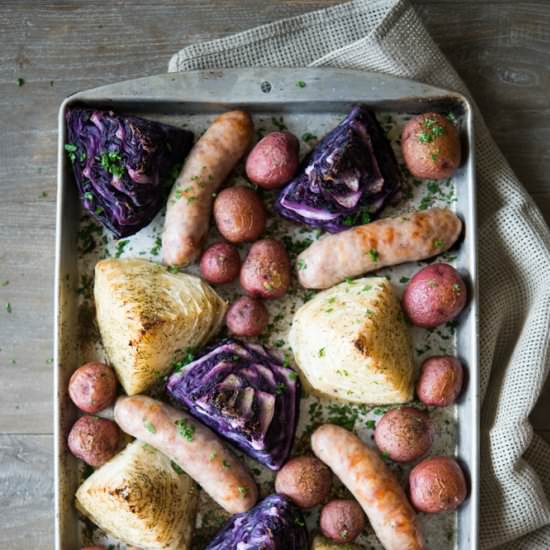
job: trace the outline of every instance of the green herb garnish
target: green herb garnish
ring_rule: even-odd
[[[127,238],[126,240],[122,240],[118,241],[115,254],[115,258],[120,258],[123,253],[125,248],[129,243],[130,242]]]
[[[306,87],[306,83],[302,80],[298,80],[296,83],[296,86],[300,88],[304,88]]]
[[[8,302],[5,307],[7,313],[11,314],[12,312],[12,307],[10,303]]]
[[[326,351],[324,347],[319,349],[319,357],[325,357],[325,353]]]
[[[170,462],[170,463],[173,470],[179,475],[183,474],[184,472],[178,464],[173,461]]]
[[[144,419],[143,422],[144,425],[147,430],[148,431],[153,434],[156,433],[156,429],[152,422],[146,419]]]
[[[25,84],[25,80],[22,78],[20,77],[16,79],[16,83],[19,88]]]
[[[174,422],[177,426],[179,435],[185,439],[190,442],[193,440],[193,435],[196,429],[195,425],[194,425],[185,418],[182,418]]]
[[[373,262],[377,262],[379,258],[379,253],[376,249],[372,248],[368,253],[370,257]]]
[[[408,283],[410,279],[409,278],[404,276],[405,277],[401,277],[399,281],[402,284]]]
[[[248,488],[242,486],[238,486],[238,490],[241,495],[241,496],[245,497],[247,496],[249,491]]]

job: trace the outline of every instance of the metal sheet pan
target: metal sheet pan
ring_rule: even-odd
[[[440,524],[438,532],[428,537],[429,548],[453,548],[474,550],[478,548],[479,436],[478,327],[476,220],[472,109],[463,95],[419,83],[374,73],[329,69],[240,69],[195,72],[154,76],[102,87],[75,94],[64,101],[59,111],[57,241],[56,246],[54,419],[55,445],[55,537],[57,550],[79,549],[82,541],[82,525],[73,506],[74,496],[81,474],[78,463],[66,450],[66,436],[78,413],[67,396],[67,380],[83,358],[79,341],[82,318],[76,291],[79,279],[78,235],[80,220],[80,207],[70,165],[64,155],[65,131],[64,117],[67,108],[77,105],[135,113],[165,121],[180,122],[187,117],[204,122],[215,113],[235,107],[245,108],[268,126],[272,116],[286,116],[295,126],[290,130],[299,131],[306,122],[308,130],[315,124],[320,128],[343,117],[354,103],[364,103],[378,112],[392,113],[399,116],[432,110],[445,113],[451,111],[459,115],[462,134],[464,162],[452,181],[457,196],[452,206],[465,223],[465,235],[453,262],[469,283],[471,299],[453,338],[458,355],[468,368],[466,391],[452,412],[455,428],[445,450],[455,452],[468,474],[470,489],[469,498],[452,520],[456,528],[456,536],[444,533]],[[393,274],[411,273],[419,267],[413,265]],[[306,86],[298,86],[297,81],[303,81]]]

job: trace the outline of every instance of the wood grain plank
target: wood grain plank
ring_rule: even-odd
[[[50,550],[53,546],[53,477],[51,465],[52,449],[52,437],[44,435],[0,435],[0,517],[0,548],[7,550],[29,549],[38,550]]]

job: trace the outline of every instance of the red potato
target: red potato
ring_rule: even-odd
[[[360,505],[354,500],[333,500],[324,506],[320,515],[320,527],[323,535],[339,543],[349,543],[356,539],[365,527],[366,521],[365,515]]]
[[[433,440],[433,428],[429,416],[425,413],[412,407],[404,407],[387,411],[375,427],[375,442],[382,453],[387,454],[390,459],[402,463],[410,462],[419,458],[426,454],[431,447]]]
[[[251,151],[246,162],[246,173],[249,179],[261,187],[268,189],[278,188],[288,182],[296,173],[299,162],[299,140],[289,132],[272,132],[260,140]]]
[[[267,308],[260,300],[247,296],[243,296],[236,300],[229,308],[226,315],[226,324],[231,333],[238,336],[258,336],[263,332],[267,325],[269,320],[269,316]]]
[[[454,458],[443,456],[436,456],[425,459],[414,467],[409,476],[409,486],[411,502],[417,510],[428,513],[435,513],[457,509],[465,500],[467,493],[465,477],[461,468]]]
[[[93,467],[99,467],[112,458],[117,452],[119,444],[120,435],[120,431],[118,427],[113,421],[98,417],[86,415],[78,419],[70,431],[68,438],[68,446],[73,455]]]
[[[218,230],[222,236],[232,243],[252,242],[259,238],[265,229],[266,221],[266,214],[264,206],[260,198],[256,192],[249,188],[241,186],[233,186],[225,189],[219,193],[214,202],[214,217]]]
[[[69,396],[76,406],[83,411],[89,413],[95,413],[104,409],[113,403],[116,397],[117,385],[116,377],[113,369],[101,362],[89,362],[78,368],[73,374],[70,379],[68,387]]]
[[[428,358],[424,361],[421,367],[420,374],[416,387],[416,392],[420,400],[427,405],[443,407],[453,404],[456,400],[461,391],[463,383],[463,368],[458,359],[452,356],[436,356]]]
[[[215,284],[223,284],[228,283],[236,279],[239,275],[241,264],[239,253],[236,247],[228,243],[217,242],[208,247],[201,257],[200,264],[200,271],[203,278],[210,283]]]
[[[466,305],[467,293],[465,284],[459,274],[452,266],[442,263],[435,263],[425,267],[416,273],[408,284],[403,295],[402,304],[405,312],[412,323],[417,326],[425,328],[434,328],[456,318]]]
[[[253,244],[241,269],[240,278],[240,284],[248,294],[268,299],[281,298],[286,292],[290,284],[290,261],[285,248],[280,242],[272,239],[264,239]]]
[[[311,456],[301,456],[289,460],[277,474],[275,481],[275,491],[288,497],[301,508],[307,509],[318,505],[325,501],[329,495],[332,483],[332,474],[329,468],[322,462],[316,458]]]
[[[445,117],[437,113],[426,113],[417,116],[408,121],[402,132],[401,143],[403,155],[407,167],[413,176],[424,179],[445,179],[451,177],[461,163],[461,149],[459,135],[456,126]]]

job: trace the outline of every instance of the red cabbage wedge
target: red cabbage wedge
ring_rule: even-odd
[[[234,515],[221,530],[205,550],[227,550],[231,549],[264,550],[308,550],[308,537],[303,516],[299,508],[284,496],[275,494],[267,497],[248,512]]]
[[[69,109],[66,115],[67,139],[65,149],[73,166],[73,170],[83,206],[94,218],[110,230],[116,238],[132,235],[151,222],[160,209],[173,182],[178,175],[181,164],[192,146],[193,134],[189,131],[134,116],[119,116],[112,112],[96,111],[85,109]]]
[[[279,470],[288,457],[294,437],[298,414],[300,386],[296,372],[285,365],[278,354],[261,345],[242,342],[236,339],[225,339],[208,349],[199,357],[181,370],[172,374],[167,382],[167,392],[174,400],[188,408],[190,413],[209,426],[221,436],[226,438],[249,455],[273,470]]]
[[[275,209],[281,216],[299,223],[323,229],[334,233],[355,225],[368,223],[389,203],[400,198],[401,179],[398,165],[393,151],[373,113],[363,106],[354,107],[345,119],[322,139],[302,163],[299,173],[280,193],[275,204]]]

